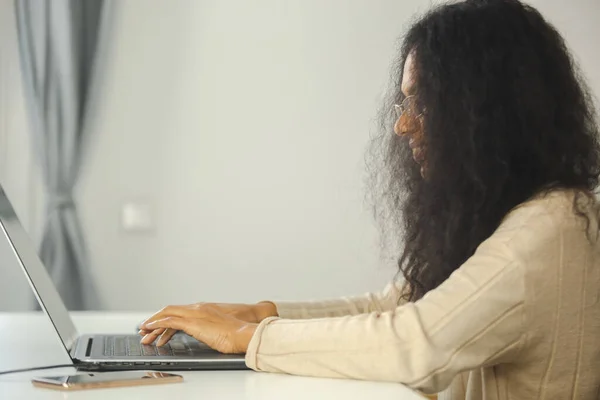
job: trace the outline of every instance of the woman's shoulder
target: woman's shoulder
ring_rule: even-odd
[[[514,208],[507,215],[491,238],[493,242],[501,242],[518,253],[542,252],[555,247],[558,239],[569,235],[573,240],[587,241],[598,237],[598,216],[600,212],[600,207],[596,197],[592,194],[581,191],[569,190],[556,190],[540,194]]]

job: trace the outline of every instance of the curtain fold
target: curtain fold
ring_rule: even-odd
[[[86,134],[86,116],[88,112],[94,65],[98,46],[104,0],[15,0],[20,57],[31,131],[36,153],[38,157],[46,193],[46,206],[44,227],[39,254],[69,310],[80,310],[98,308],[99,300],[90,271],[90,263],[73,193],[84,154],[83,150]]]

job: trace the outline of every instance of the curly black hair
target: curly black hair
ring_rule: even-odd
[[[395,65],[391,92],[381,112],[381,129],[372,144],[369,161],[376,216],[382,223],[384,237],[391,238],[401,255],[397,263],[408,287],[407,300],[416,301],[444,281],[474,253],[477,247],[497,229],[502,219],[511,209],[535,195],[562,188],[590,194],[597,188],[600,174],[600,146],[598,140],[598,125],[592,96],[561,35],[532,7],[516,0],[467,0],[462,2],[438,6],[416,21],[404,36],[399,59]],[[427,171],[424,179],[406,141],[391,132],[396,119],[392,105],[403,101],[401,89],[403,64],[411,51],[414,55],[417,104],[425,112],[423,121]]]

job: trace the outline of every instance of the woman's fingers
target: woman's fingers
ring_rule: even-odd
[[[182,316],[184,306],[167,306],[160,310],[144,321],[142,323],[139,327],[143,330],[149,330],[146,325],[157,320],[162,319],[168,316]]]
[[[156,320],[147,324],[148,328],[151,328],[156,330],[161,329],[165,330],[169,329],[177,331],[179,330],[183,331],[192,337],[191,330],[192,326],[192,320],[179,317],[167,317],[162,319]]]
[[[156,344],[158,346],[162,346],[169,342],[172,337],[177,333],[177,330],[169,328],[169,329],[164,330],[164,332],[160,336]]]
[[[146,320],[141,324],[141,330],[151,330],[146,326],[150,323],[168,317],[193,317],[195,312],[198,310],[193,306],[168,306],[159,311]]]
[[[165,328],[161,328],[159,329],[155,329],[150,331],[149,333],[145,334],[141,341],[142,344],[150,344],[154,342],[159,336],[165,332]]]

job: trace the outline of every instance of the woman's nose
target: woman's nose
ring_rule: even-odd
[[[399,136],[404,136],[410,132],[410,125],[409,118],[406,117],[406,115],[401,115],[397,120],[394,126],[394,129],[395,133]]]

